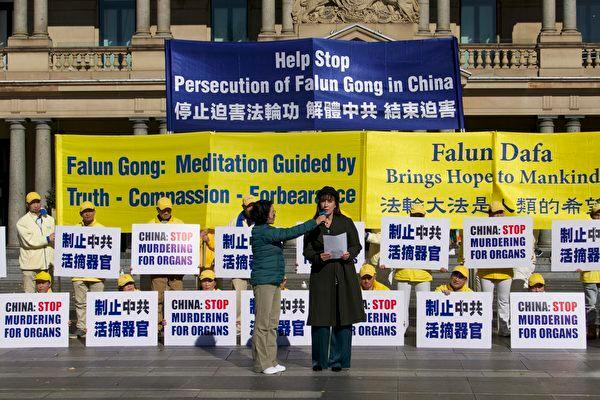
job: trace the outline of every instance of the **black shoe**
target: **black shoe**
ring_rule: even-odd
[[[312,367],[312,370],[316,372],[322,371],[322,367],[317,365],[316,365]]]
[[[330,369],[334,372],[341,372],[342,370],[342,368],[340,367],[333,367]]]

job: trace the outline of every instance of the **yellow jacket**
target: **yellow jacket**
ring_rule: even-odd
[[[394,277],[397,281],[406,282],[428,282],[432,281],[432,277],[431,273],[425,270],[419,269],[401,269],[396,271]]]
[[[74,282],[80,281],[96,283],[98,282],[102,282],[103,280],[98,278],[88,277],[73,277],[72,280]],[[87,225],[87,227],[103,227],[105,226],[99,223],[94,219],[90,225]],[[79,224],[81,226],[85,226],[82,220]]]
[[[450,284],[439,285],[435,290],[435,292],[442,292],[447,291],[454,292],[454,290]],[[467,284],[466,284],[457,292],[473,292],[472,289],[469,288]]]
[[[215,256],[214,249],[215,251],[215,237],[214,233],[207,233],[208,239],[207,244],[201,241],[200,246],[200,259],[202,264],[201,267],[202,270],[207,269],[213,269],[214,267],[213,263]]]
[[[371,290],[376,291],[381,291],[390,290],[388,287],[381,283],[375,280],[373,284],[373,286]],[[363,288],[362,290],[364,290]]]
[[[24,216],[19,219],[16,225],[19,242],[20,246],[19,263],[21,270],[48,270],[53,263],[54,251],[53,247],[49,243],[47,237],[55,231],[55,222],[52,216],[48,215],[41,218],[42,224],[41,228],[36,222],[38,217],[34,213],[27,212]]]
[[[513,275],[513,268],[503,268],[501,269],[478,269],[477,274],[479,278],[491,280],[499,280],[512,279]]]
[[[580,273],[580,278],[582,283],[600,283],[600,270],[596,270],[594,271],[584,271]]]
[[[185,223],[181,220],[177,218],[172,216],[170,220],[167,222],[165,223],[172,224],[183,224]],[[148,223],[152,224],[153,223],[162,223],[158,218],[158,216],[156,216],[156,217],[148,222]]]

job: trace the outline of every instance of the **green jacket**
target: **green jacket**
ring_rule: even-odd
[[[268,224],[256,225],[252,228],[252,234],[251,241],[253,256],[253,265],[251,275],[251,285],[257,285],[267,284],[278,285],[282,282],[285,274],[285,264],[283,254],[283,242],[289,240],[294,239],[312,230],[316,227],[316,222],[312,219],[300,225],[289,228],[275,228]]]

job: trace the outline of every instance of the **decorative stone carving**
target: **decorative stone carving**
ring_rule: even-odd
[[[295,0],[292,14],[294,23],[349,23],[353,22],[374,23],[414,23],[418,22],[419,16],[419,9],[418,0]]]

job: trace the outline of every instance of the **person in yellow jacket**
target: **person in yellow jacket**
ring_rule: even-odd
[[[361,268],[359,272],[360,281],[360,285],[362,290],[391,290],[387,287],[376,280],[376,270],[374,266],[370,264],[364,264]]]
[[[85,337],[86,333],[86,316],[87,292],[100,292],[104,291],[104,280],[92,277],[73,277],[72,281],[74,293],[76,317],[77,317],[76,330],[77,337]],[[80,215],[82,219],[80,223],[80,226],[94,228],[102,227],[104,226],[96,221],[96,210],[95,206],[92,202],[86,201],[80,205]]]
[[[215,246],[215,236],[214,231],[202,230],[200,233],[201,240],[200,243],[200,270],[198,276],[198,283],[197,287],[202,288],[200,274],[206,270],[214,270]]]
[[[210,291],[219,290],[217,287],[216,276],[214,271],[209,269],[203,271],[200,275],[201,286],[201,290],[206,291]]]
[[[479,269],[477,274],[480,280],[481,288],[483,292],[493,292],[497,287],[497,303],[498,325],[498,335],[506,337],[510,336],[510,306],[509,302],[513,275],[513,268],[502,268],[500,269]],[[489,217],[496,218],[505,216],[503,204],[499,201],[492,201],[488,213]]]
[[[37,293],[52,293],[51,284],[52,286],[52,278],[49,273],[45,271],[41,271],[35,275],[35,285]]]
[[[539,273],[534,273],[532,274],[531,274],[528,280],[528,288],[529,292],[545,292],[545,280],[541,274]]]
[[[183,275],[151,275],[151,289],[158,292],[158,321],[163,321],[164,291],[167,290],[183,290]],[[172,213],[173,206],[171,200],[166,197],[161,197],[157,203],[157,216],[148,223],[167,224],[184,224],[183,221],[173,216]],[[159,323],[159,333],[162,333],[163,325]]]
[[[442,285],[438,286],[435,290],[435,292],[442,292],[447,295],[453,292],[472,292],[468,285],[469,272],[467,268],[459,265],[454,268],[451,274],[449,283]]]
[[[129,274],[124,274],[120,276],[119,277],[117,281],[118,289],[120,291],[138,291],[138,290],[135,285],[135,281],[133,277]]]
[[[600,310],[600,270],[590,271],[583,271],[577,268],[577,272],[580,272],[580,279],[583,285],[585,296],[587,335],[587,340],[593,340],[598,338],[597,325],[597,321]],[[600,219],[600,202],[598,202],[592,206],[590,213],[591,218],[595,220]]]
[[[51,272],[54,254],[54,240],[55,222],[52,216],[48,215],[45,209],[42,208],[41,201],[41,196],[35,192],[30,192],[26,196],[27,213],[19,219],[16,225],[19,244],[20,248],[19,259],[19,264],[23,274],[23,288],[25,293],[34,293],[36,289],[35,286],[35,275],[42,271],[47,271]]]

